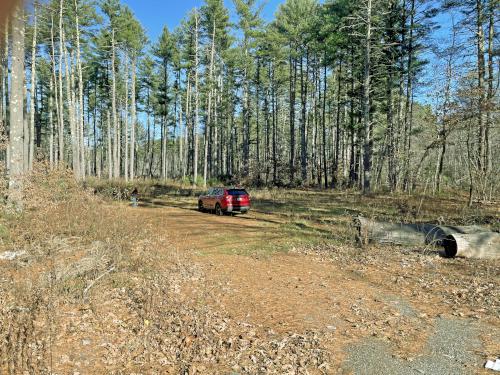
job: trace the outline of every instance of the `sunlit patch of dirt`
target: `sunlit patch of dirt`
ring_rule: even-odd
[[[0,372],[13,374],[22,371],[65,373],[230,373],[343,373],[343,362],[349,347],[366,339],[378,339],[390,344],[396,357],[409,361],[419,356],[434,333],[437,317],[472,318],[485,328],[481,356],[494,357],[500,349],[494,335],[500,328],[499,266],[488,262],[444,259],[426,249],[408,249],[376,246],[360,249],[348,240],[350,215],[340,213],[328,219],[310,220],[300,212],[293,216],[257,210],[245,216],[217,216],[195,211],[191,199],[156,198],[135,209],[123,203],[110,203],[85,195],[64,203],[56,202],[47,209],[35,207],[31,219],[36,227],[30,233],[30,221],[14,222],[9,229],[14,233],[27,232],[11,246],[27,251],[25,257],[0,263]],[[51,215],[52,220],[40,226],[40,218]]]

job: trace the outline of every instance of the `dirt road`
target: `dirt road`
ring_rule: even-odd
[[[405,373],[453,374],[481,372],[484,360],[500,352],[500,340],[498,300],[498,269],[479,262],[472,265],[460,260],[446,260],[435,254],[388,248],[360,250],[349,246],[293,249],[293,242],[288,243],[292,251],[282,253],[283,246],[290,238],[284,238],[282,227],[288,223],[276,216],[254,212],[247,216],[223,217],[196,212],[193,207],[166,201],[148,201],[145,206],[131,213],[166,234],[172,245],[185,254],[202,269],[207,281],[215,290],[206,302],[215,309],[226,312],[232,319],[259,327],[259,331],[286,334],[317,333],[321,338],[321,345],[333,355],[332,373]],[[469,282],[480,283],[476,276],[478,270],[491,272],[491,278],[478,285],[480,296],[467,295],[471,289],[463,289]]]
[[[195,211],[196,199],[163,194],[150,199],[143,198],[140,208],[80,196],[50,211],[50,221],[42,211],[26,223],[19,221],[18,233],[28,233],[26,249],[18,259],[0,262],[0,373],[106,374],[462,374],[487,373],[482,368],[486,360],[495,358],[500,352],[500,266],[491,262],[442,258],[433,250],[384,247],[357,248],[352,242],[349,213],[357,203],[345,208],[346,199],[323,199],[334,204],[316,211],[305,202],[290,208],[273,197],[257,203],[249,216],[221,217]],[[274,203],[282,209],[273,211]]]

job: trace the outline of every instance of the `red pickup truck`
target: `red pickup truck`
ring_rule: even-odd
[[[241,213],[243,214],[248,212],[250,208],[250,197],[246,190],[241,188],[210,188],[206,195],[200,195],[198,202],[198,209],[200,212],[207,211],[211,211],[218,215]]]

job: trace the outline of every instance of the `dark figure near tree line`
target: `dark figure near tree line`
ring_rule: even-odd
[[[136,189],[135,187],[131,194],[131,199],[133,208],[134,207],[138,207],[138,199],[139,195],[137,187]]]

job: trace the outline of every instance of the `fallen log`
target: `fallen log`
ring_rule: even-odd
[[[485,232],[481,233],[465,234],[457,233],[448,235],[443,242],[446,256],[451,258],[456,257],[487,259],[500,259],[500,234],[493,232]]]
[[[357,217],[354,221],[358,231],[358,243],[365,245],[371,242],[386,244],[413,246],[431,245],[432,246],[443,246],[444,241],[449,235],[458,233],[461,234],[476,234],[486,232],[485,228],[478,226],[443,226],[432,224],[421,223],[411,224],[380,222],[361,217]]]

